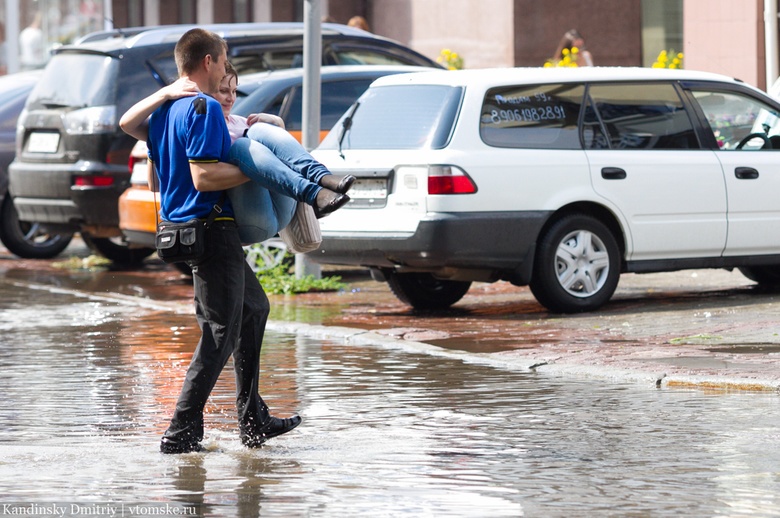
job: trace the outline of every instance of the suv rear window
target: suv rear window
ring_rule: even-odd
[[[462,96],[462,88],[438,85],[410,85],[370,88],[349,111],[345,115],[352,115],[351,128],[344,136],[341,149],[441,149],[448,143]],[[338,149],[342,126],[337,124],[321,144],[322,149]]]
[[[549,149],[580,149],[578,120],[585,89],[583,85],[571,84],[527,85],[495,88],[487,91],[483,104],[480,125],[481,138],[488,145],[499,147]]]
[[[45,69],[43,74],[30,96],[29,102],[31,106],[58,107],[75,107],[80,108],[109,105],[115,103],[119,60],[102,54],[71,53],[65,52],[53,57]]]

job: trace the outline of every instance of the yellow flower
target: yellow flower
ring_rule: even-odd
[[[652,68],[662,68],[679,69],[683,68],[682,63],[683,57],[683,53],[677,53],[672,49],[668,50],[663,50],[659,53],[655,63],[652,64]],[[669,59],[671,55],[672,59]]]
[[[458,70],[463,68],[463,58],[457,53],[452,51],[451,49],[446,48],[441,50],[440,55],[436,59],[437,62],[444,65],[447,69],[452,70]]]

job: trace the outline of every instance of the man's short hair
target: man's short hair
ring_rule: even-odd
[[[175,47],[174,54],[176,65],[180,76],[186,75],[194,71],[205,57],[209,55],[216,61],[221,56],[222,52],[227,50],[227,44],[224,39],[212,32],[201,28],[196,28],[188,31],[180,38]]]

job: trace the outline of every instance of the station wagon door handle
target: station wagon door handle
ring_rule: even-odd
[[[736,178],[741,179],[755,179],[759,177],[759,173],[756,169],[749,167],[737,167],[735,170],[735,174]]]
[[[601,175],[604,179],[611,180],[625,179],[627,175],[624,169],[612,167],[604,167],[601,171]]]

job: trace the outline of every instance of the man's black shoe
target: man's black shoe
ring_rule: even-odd
[[[160,451],[165,454],[180,454],[196,452],[200,452],[204,450],[200,443],[189,443],[191,442],[183,443],[177,442],[163,436],[160,446]]]
[[[241,436],[242,443],[247,447],[252,448],[259,448],[268,440],[288,432],[292,430],[302,422],[301,416],[294,416],[290,418],[281,418],[271,417],[267,423],[251,435],[247,434]]]

